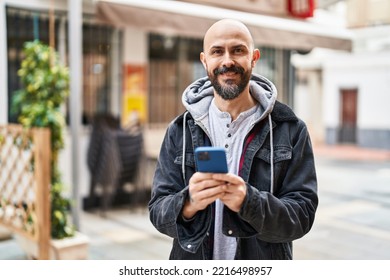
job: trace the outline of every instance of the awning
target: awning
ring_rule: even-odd
[[[338,28],[316,24],[308,21],[280,18],[232,10],[178,1],[164,0],[150,0],[146,1],[132,0],[95,0],[96,4],[96,10],[98,19],[106,23],[119,27],[123,27],[130,26],[147,31],[165,34],[173,36],[176,35],[202,38],[209,27],[216,21],[223,18],[230,18],[239,20],[246,24],[250,30],[256,43],[260,45],[279,48],[294,49],[306,51],[318,47],[339,50],[345,50],[350,51],[352,48],[352,37],[351,32],[346,29]]]

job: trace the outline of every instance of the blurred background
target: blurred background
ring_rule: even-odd
[[[70,68],[70,96],[62,111],[66,119],[65,144],[58,161],[66,187],[65,194],[73,200],[72,218],[79,231],[89,237],[88,259],[168,259],[171,240],[157,232],[150,224],[146,207],[149,197],[153,173],[161,142],[168,124],[174,117],[184,111],[181,101],[181,94],[188,84],[206,74],[199,58],[204,33],[212,23],[222,18],[235,18],[245,23],[253,34],[256,46],[261,52],[261,58],[254,71],[270,79],[278,89],[278,99],[292,107],[298,116],[307,123],[314,147],[319,183],[320,204],[316,221],[311,232],[295,244],[295,259],[390,259],[390,109],[390,0],[238,0],[234,1],[204,0],[173,1],[163,0],[139,1],[133,0],[0,0],[0,125],[18,124],[18,115],[11,110],[13,95],[22,86],[17,73],[24,57],[22,52],[25,41],[39,40],[55,48],[61,61]],[[15,240],[13,232],[0,224],[0,259],[25,259],[26,255]],[[0,192],[6,188],[0,184]]]

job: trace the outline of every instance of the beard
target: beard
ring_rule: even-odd
[[[238,97],[244,90],[248,84],[251,76],[251,71],[245,71],[243,67],[237,66],[233,66],[228,68],[224,66],[223,67],[214,69],[212,73],[208,72],[208,75],[212,85],[219,96],[220,96],[225,100],[231,100]],[[240,75],[240,80],[238,83],[234,83],[234,81],[230,80],[225,81],[225,83],[223,86],[218,80],[218,76],[221,74],[227,73],[230,72],[236,73]]]

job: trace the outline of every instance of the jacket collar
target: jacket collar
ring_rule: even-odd
[[[273,120],[277,122],[280,121],[288,121],[295,122],[299,120],[291,108],[285,104],[282,103],[276,100],[275,105],[271,114]]]

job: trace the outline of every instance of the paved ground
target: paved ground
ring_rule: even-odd
[[[295,259],[350,259],[354,260],[361,259],[390,259],[390,152],[356,148],[349,146],[338,146],[336,147],[315,147],[320,201],[315,223],[310,233],[301,239],[294,242]],[[149,222],[148,215],[146,208],[132,209],[123,208],[109,211],[106,218],[101,217],[98,213],[89,213],[83,212],[81,216],[81,230],[90,237],[89,259],[110,259],[114,260],[131,259],[167,259],[171,244],[171,240],[157,232]],[[25,255],[13,239],[0,241],[0,259],[25,259]]]

